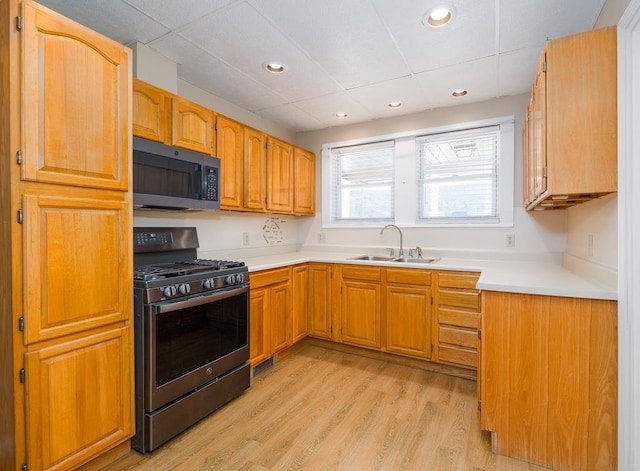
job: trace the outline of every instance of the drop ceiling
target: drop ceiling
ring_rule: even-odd
[[[436,29],[423,26],[421,17],[439,1],[410,0],[38,0],[42,4],[124,44],[141,43],[178,64],[178,78],[295,132],[307,131],[490,99],[529,92],[539,55],[547,38],[556,38],[593,28],[605,0],[444,0],[456,7],[457,15],[449,26]],[[262,67],[267,60],[285,63],[288,71],[278,75],[267,73]],[[455,89],[468,89],[467,96],[457,98],[450,96]],[[403,102],[401,109],[389,109],[386,104],[392,101]],[[336,112],[346,112],[348,117],[339,121],[335,118]]]

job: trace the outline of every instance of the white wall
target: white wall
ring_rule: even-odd
[[[514,227],[504,228],[404,228],[406,247],[418,245],[424,248],[452,250],[469,250],[482,252],[502,252],[506,254],[527,253],[563,253],[566,247],[567,212],[558,211],[527,213],[522,206],[523,183],[522,174],[522,125],[530,95],[524,94],[449,108],[430,110],[414,114],[303,133],[296,135],[296,144],[316,152],[317,176],[317,195],[318,213],[315,218],[300,220],[299,225],[298,244],[308,246],[317,244],[321,232],[326,239],[325,246],[344,245],[351,246],[358,245],[392,247],[398,245],[398,236],[391,233],[380,236],[380,228],[344,229],[322,227],[321,186],[321,144],[376,136],[400,132],[511,115],[515,116],[515,144]],[[506,238],[507,234],[515,234],[515,248],[506,248]]]

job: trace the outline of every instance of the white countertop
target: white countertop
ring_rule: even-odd
[[[536,262],[532,261],[504,261],[455,258],[444,257],[430,264],[420,264],[379,261],[361,261],[349,259],[364,253],[319,252],[301,251],[243,259],[251,272],[309,262],[333,263],[387,266],[437,270],[449,270],[476,271],[481,273],[477,287],[482,290],[556,296],[610,300],[617,300],[617,291],[616,287],[578,274],[566,268],[562,264],[551,261]]]

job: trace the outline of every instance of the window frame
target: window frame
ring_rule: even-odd
[[[374,220],[349,220],[337,222],[332,221],[331,195],[333,190],[331,156],[334,148],[372,143],[383,141],[395,141],[393,187],[395,215],[393,223],[403,227],[427,228],[432,227],[465,227],[469,228],[490,227],[514,227],[514,202],[515,134],[515,119],[513,115],[427,128],[398,133],[327,143],[322,146],[322,228],[339,228],[380,227],[382,222]],[[497,196],[498,213],[497,220],[493,222],[476,220],[442,222],[428,222],[419,218],[418,209],[418,177],[416,170],[418,168],[416,138],[428,135],[499,125],[499,144]]]

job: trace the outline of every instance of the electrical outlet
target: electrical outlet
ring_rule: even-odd
[[[326,241],[326,233],[322,232],[319,232],[318,235],[318,242],[321,243],[325,243]]]
[[[506,246],[510,248],[516,247],[515,246],[515,234],[508,234],[506,237]]]
[[[593,236],[594,235],[590,234],[588,236],[588,256],[593,256]]]
[[[243,232],[243,245],[246,246],[250,245],[250,236],[249,232]]]

